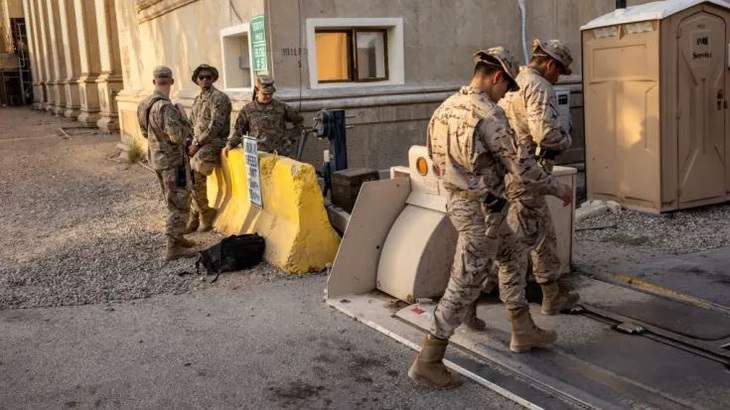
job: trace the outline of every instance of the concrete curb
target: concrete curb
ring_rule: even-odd
[[[590,200],[583,203],[580,207],[575,210],[575,219],[576,223],[580,222],[594,215],[609,211],[616,213],[620,212],[621,208],[620,204],[614,201],[602,201]]]

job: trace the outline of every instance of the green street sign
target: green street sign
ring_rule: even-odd
[[[251,40],[253,60],[253,68],[254,72],[268,71],[267,60],[267,50],[265,26],[265,20],[264,15],[252,17],[250,25]]]

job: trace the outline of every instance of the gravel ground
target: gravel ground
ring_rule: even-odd
[[[75,127],[77,123],[24,109],[0,108],[0,148],[13,154],[0,156],[0,195],[3,199],[0,209],[0,223],[3,228],[0,238],[0,309],[80,305],[146,298],[158,294],[180,294],[211,285],[202,283],[193,275],[178,276],[194,270],[192,259],[166,262],[162,258],[164,247],[163,231],[165,214],[157,180],[153,174],[138,165],[128,166],[117,161],[119,135],[71,131],[68,137],[57,134],[58,127]],[[608,212],[591,217],[578,224],[574,246],[575,262],[590,266],[610,267],[619,262],[640,263],[663,255],[688,253],[730,245],[730,203],[674,213],[668,217],[623,210],[617,214]],[[263,264],[252,270],[224,275],[221,280],[234,286],[253,284],[292,278],[273,267]],[[192,235],[202,248],[212,245],[220,238],[212,233]],[[615,226],[605,229],[585,228]]]
[[[677,212],[666,215],[653,215],[624,209],[615,213],[609,211],[595,215],[577,224],[576,239],[582,240],[648,248],[674,254],[684,254],[726,246],[730,246],[730,203]],[[606,229],[592,229],[590,228],[612,226]]]
[[[181,272],[194,272],[193,258],[166,263],[162,258],[164,247],[163,235],[165,214],[158,183],[155,175],[138,165],[128,166],[118,161],[118,134],[84,133],[61,136],[56,132],[59,127],[79,125],[74,122],[25,109],[0,108],[0,146],[4,152],[13,152],[0,157],[0,195],[3,199],[0,209],[0,223],[3,233],[0,237],[0,309],[79,305],[144,298],[163,293],[181,294],[205,286],[194,275],[178,276]],[[245,272],[248,281],[268,281],[286,277],[280,271],[263,263],[257,268]],[[210,246],[218,240],[217,235],[196,233],[191,237],[202,246]]]
[[[26,109],[0,109],[0,146],[7,155],[0,156],[0,225],[0,335],[0,386],[0,408],[120,407],[149,408],[169,407],[232,408],[519,408],[516,404],[472,382],[448,392],[434,391],[413,384],[405,374],[416,354],[408,348],[330,308],[322,302],[325,274],[287,275],[265,263],[245,272],[226,273],[213,285],[201,283],[194,275],[177,276],[194,268],[192,260],[163,262],[164,208],[155,176],[140,166],[127,166],[116,161],[119,135],[85,134],[63,138],[55,133],[58,127],[77,124]],[[206,246],[219,240],[215,233],[195,234],[192,238]],[[31,307],[86,305],[90,306],[35,309]],[[159,294],[178,295],[137,300]]]
[[[730,246],[730,203],[726,203],[676,212],[671,214],[655,215],[624,209],[617,212],[608,211],[594,215],[576,224],[576,236],[574,246],[574,261],[585,265],[610,268],[618,264],[638,264],[669,255],[677,255]]]

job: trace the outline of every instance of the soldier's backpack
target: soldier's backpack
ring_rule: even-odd
[[[223,239],[217,244],[205,250],[199,251],[196,263],[196,273],[201,274],[200,270],[201,264],[205,271],[205,277],[201,279],[211,283],[217,280],[220,273],[247,269],[259,264],[262,260],[265,249],[265,242],[263,238],[254,232],[253,234],[233,235],[227,237]],[[207,279],[210,274],[214,277],[211,279]]]

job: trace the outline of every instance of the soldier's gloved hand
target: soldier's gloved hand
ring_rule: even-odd
[[[563,196],[562,194],[559,198],[563,201],[563,206],[567,206],[572,204],[573,202],[573,191],[571,186],[566,184],[562,184],[563,192]]]

